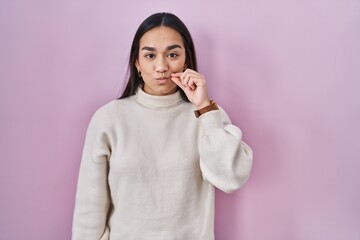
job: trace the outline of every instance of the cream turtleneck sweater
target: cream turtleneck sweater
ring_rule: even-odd
[[[97,110],[90,122],[86,137],[80,169],[74,214],[72,240],[214,240],[214,186],[228,193],[241,187],[249,176],[252,164],[252,151],[242,140],[241,130],[232,124],[223,109],[208,112],[196,119],[194,114],[195,106],[182,100],[179,91],[171,95],[161,96],[149,95],[139,88],[136,95],[123,99],[112,101]]]

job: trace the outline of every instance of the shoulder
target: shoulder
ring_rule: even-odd
[[[94,116],[106,116],[116,114],[123,109],[125,109],[131,107],[130,105],[133,103],[132,99],[133,97],[132,96],[127,98],[122,99],[118,99],[112,100],[109,102],[108,102],[100,107],[95,111]]]
[[[103,105],[97,109],[93,115],[93,119],[98,119],[107,117],[110,114],[114,111],[115,107],[115,101],[117,100],[113,100]]]
[[[99,123],[103,124],[108,123],[110,123],[120,115],[124,115],[122,114],[132,108],[131,107],[133,100],[132,102],[132,97],[128,97],[128,98],[112,100],[101,106],[95,111],[91,119],[91,122]]]

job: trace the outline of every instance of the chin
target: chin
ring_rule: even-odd
[[[143,90],[148,93],[152,95],[162,96],[163,95],[167,95],[175,93],[178,89],[177,85],[173,86],[174,85],[165,84],[167,85],[163,84],[165,85],[160,85],[152,86],[151,88],[145,87],[143,87]]]
[[[160,95],[159,96],[163,95],[167,95],[175,93],[178,89],[178,87],[176,86],[158,86],[153,88],[155,94],[156,91],[156,95]]]
[[[167,95],[175,93],[178,89],[177,87],[172,87],[174,88],[168,88],[161,91],[160,90],[161,94],[158,95]]]

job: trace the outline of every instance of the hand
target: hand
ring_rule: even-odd
[[[210,99],[209,101],[207,90],[205,78],[204,76],[195,71],[190,69],[186,69],[184,72],[174,73],[171,74],[171,80],[181,88],[185,93],[190,102],[194,104],[198,109],[200,109],[206,106],[210,105]]]

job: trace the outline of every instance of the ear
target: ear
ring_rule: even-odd
[[[138,71],[140,69],[140,65],[137,59],[135,62],[136,69],[137,67]]]

